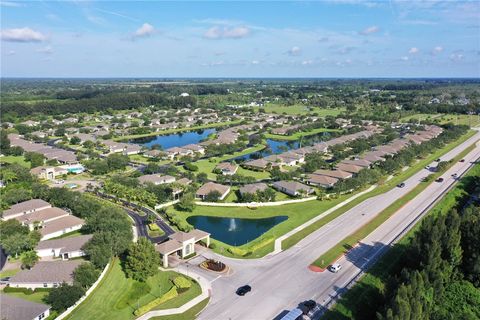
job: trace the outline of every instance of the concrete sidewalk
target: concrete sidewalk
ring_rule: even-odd
[[[199,284],[201,288],[202,292],[201,294],[183,305],[177,308],[150,311],[141,316],[136,319],[138,320],[146,320],[154,317],[170,315],[179,314],[183,313],[190,309],[207,298],[209,298],[211,293],[211,283],[201,275],[190,269],[188,271],[185,266],[181,265],[173,270],[170,270],[183,274],[196,280]]]

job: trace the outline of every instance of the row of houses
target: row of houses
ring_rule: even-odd
[[[326,188],[333,187],[338,181],[351,178],[362,170],[369,168],[374,164],[378,162],[385,161],[387,156],[392,156],[396,154],[413,143],[418,145],[436,137],[442,133],[443,129],[437,126],[426,126],[424,130],[419,131],[414,134],[408,134],[401,138],[395,139],[388,144],[376,147],[361,156],[354,159],[347,159],[343,160],[336,166],[334,170],[318,170],[306,176],[306,181],[309,185],[313,185]]]
[[[11,133],[8,136],[11,146],[15,146],[20,147],[26,152],[33,152],[41,154],[48,160],[55,160],[60,163],[67,164],[74,164],[79,162],[74,152],[65,150],[51,146],[48,146],[42,143],[38,143],[30,141],[23,139],[20,135]]]
[[[13,205],[10,209],[3,211],[2,220],[7,221],[5,220],[15,219],[23,225],[28,226],[30,230],[38,230],[41,235],[41,240],[45,240],[53,238],[78,230],[84,225],[85,221],[60,208],[54,207],[49,203],[40,199],[33,199]]]
[[[270,167],[281,166],[294,166],[304,162],[307,154],[317,152],[326,153],[330,147],[350,142],[359,139],[365,139],[370,137],[378,131],[377,127],[373,127],[366,130],[351,134],[338,137],[327,141],[314,144],[314,145],[291,150],[283,153],[272,155],[266,157],[245,162],[243,165],[248,168],[256,170],[265,170]]]

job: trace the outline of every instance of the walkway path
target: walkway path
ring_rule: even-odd
[[[164,316],[169,315],[180,314],[185,312],[204,300],[210,297],[211,289],[211,283],[206,279],[202,276],[194,271],[185,267],[181,265],[176,268],[172,270],[183,274],[195,279],[199,284],[201,288],[202,292],[200,295],[189,301],[183,305],[177,308],[150,311],[136,319],[139,320],[145,320],[149,319],[153,317]]]
[[[296,233],[304,229],[309,226],[328,215],[359,197],[375,189],[378,185],[373,185],[367,189],[354,195],[351,197],[340,203],[308,221],[285,234],[275,240],[274,247],[274,251],[266,256],[277,254],[282,251],[282,241],[286,239]]]

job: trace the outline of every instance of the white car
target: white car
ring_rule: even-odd
[[[336,273],[341,270],[342,266],[340,264],[336,263],[334,264],[333,264],[329,266],[329,270],[334,273]]]

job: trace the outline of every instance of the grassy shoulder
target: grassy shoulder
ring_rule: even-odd
[[[301,137],[314,135],[325,132],[339,132],[342,130],[335,129],[319,128],[308,131],[304,131],[306,132],[300,131],[295,133],[291,135],[280,135],[276,134],[266,133],[265,136],[267,139],[280,140],[285,140],[292,141],[299,140]]]
[[[325,313],[323,319],[330,320],[361,319],[367,319],[376,316],[371,314],[371,310],[375,310],[374,305],[383,302],[387,279],[390,274],[398,272],[397,267],[398,263],[403,257],[415,231],[419,228],[420,223],[417,223],[405,236],[381,257],[350,290],[346,292],[334,306],[333,308]],[[470,178],[476,176],[480,176],[480,165],[475,165],[472,169],[467,172],[460,180],[426,215],[439,215],[446,214],[448,211],[456,206],[458,200],[468,194],[467,189]]]
[[[119,137],[113,138],[114,141],[120,141],[138,138],[153,136],[160,135],[164,135],[181,132],[199,130],[203,129],[214,128],[223,126],[234,125],[239,123],[243,120],[235,120],[237,121],[223,122],[214,123],[198,126],[187,127],[181,128],[169,129],[160,131],[143,134],[131,135],[126,135]]]
[[[426,166],[435,160],[453,149],[474,135],[476,131],[469,131],[469,132],[457,140],[448,144],[443,148],[411,165],[408,169],[397,174],[390,180],[380,184],[376,189],[359,197],[325,217],[319,220],[282,241],[282,249],[285,250],[291,247],[310,234],[324,225],[367,199],[389,191],[401,182],[407,179]]]
[[[104,278],[99,285],[86,300],[77,307],[67,319],[134,319],[135,317],[133,313],[136,309],[164,295],[172,286],[170,279],[178,275],[177,273],[170,271],[159,271],[155,276],[151,277],[144,283],[127,278],[123,270],[119,259],[114,259],[111,264]],[[199,295],[201,290],[198,284],[194,283],[194,285],[187,291],[156,307],[165,309],[178,307],[198,295]]]
[[[183,313],[179,314],[165,316],[155,317],[154,317],[150,319],[157,320],[190,320],[195,319],[198,314],[206,307],[209,301],[209,298],[207,298]]]
[[[421,192],[427,188],[431,183],[435,183],[434,180],[441,175],[456,162],[462,158],[474,148],[474,144],[464,150],[456,157],[453,160],[444,170],[431,174],[432,178],[427,181],[420,182],[415,188],[401,198],[397,200],[367,223],[345,238],[314,261],[313,265],[323,268],[325,268],[340,256],[348,251],[361,240],[367,236],[382,224],[402,207],[413,199]]]

